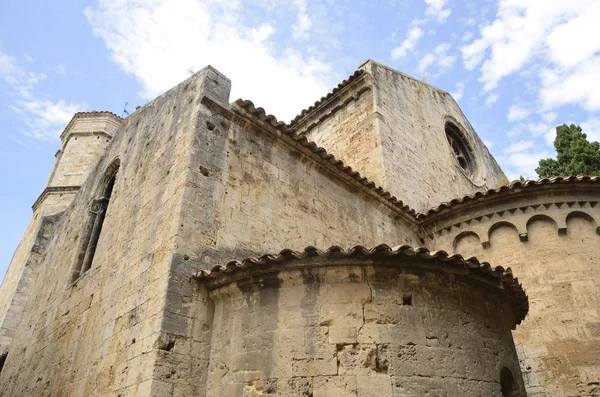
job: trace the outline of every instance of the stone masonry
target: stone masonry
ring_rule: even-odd
[[[448,396],[600,396],[599,278],[595,276],[600,256],[598,238],[600,179],[587,177],[507,184],[506,177],[449,94],[369,60],[358,71],[286,125],[245,99],[229,102],[230,81],[210,65],[122,120],[108,112],[77,113],[61,135],[62,146],[46,188],[34,205],[34,216],[11,262],[0,291],[0,353],[9,352],[0,373],[0,396]]]

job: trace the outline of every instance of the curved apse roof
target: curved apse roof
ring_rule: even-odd
[[[513,276],[511,269],[500,266],[492,267],[488,262],[481,262],[475,257],[465,258],[458,254],[450,255],[444,251],[430,251],[424,247],[415,248],[405,245],[392,248],[387,245],[383,244],[369,249],[360,245],[347,249],[335,245],[323,251],[310,246],[301,251],[285,249],[276,254],[269,254],[254,258],[246,258],[239,261],[235,260],[222,265],[215,266],[209,270],[202,270],[193,275],[198,281],[210,283],[213,288],[229,284],[232,277],[240,276],[244,278],[257,273],[270,273],[278,271],[278,267],[290,263],[295,264],[299,267],[320,266],[353,265],[360,264],[360,260],[369,260],[368,264],[392,266],[397,266],[401,268],[419,268],[461,275],[468,278],[485,282],[508,294],[515,314],[516,324],[520,323],[525,317],[528,311],[528,298],[517,278]]]

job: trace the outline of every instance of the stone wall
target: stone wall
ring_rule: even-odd
[[[447,93],[375,62],[370,61],[361,67],[372,76],[375,101],[375,110],[379,115],[378,124],[384,168],[383,187],[401,199],[416,211],[424,210],[454,198],[497,187],[507,182],[506,177],[452,97]],[[458,165],[446,138],[445,125],[448,120],[459,127],[472,151],[475,164],[475,174],[469,179]]]
[[[314,106],[301,113],[290,125],[293,130],[316,142],[418,212],[454,198],[497,187],[508,182],[502,171],[452,97],[447,93],[373,61],[367,61],[357,72]],[[473,174],[468,176],[458,165],[446,136],[445,126],[450,121],[461,133],[473,159]]]
[[[1,315],[0,320],[0,352],[4,353],[8,352],[15,336],[20,322],[23,315],[23,311],[35,282],[39,265],[55,230],[56,225],[62,217],[62,212],[53,215],[41,216],[37,219],[33,219],[26,233],[11,262],[11,268],[7,271],[0,290],[0,311]]]
[[[406,258],[398,260],[366,260],[354,255],[345,259],[308,258],[291,267],[279,261],[267,270],[261,270],[262,266],[248,267],[243,276],[225,276],[209,286],[211,299],[215,302],[207,396],[312,396],[316,397],[339,396],[365,397],[450,395],[455,396],[525,396],[510,329],[516,324],[508,297],[490,286],[463,275],[444,273],[422,259]],[[512,394],[501,394],[500,374],[503,368],[513,375]]]
[[[600,253],[598,187],[585,182],[513,189],[478,200],[471,200],[429,215],[427,219],[433,232],[428,244],[433,247],[511,267],[523,283],[530,298],[530,313],[522,325],[514,332],[529,397],[572,396],[600,396],[600,277],[599,273]]]
[[[367,73],[358,74],[349,79],[348,84],[335,93],[332,97],[323,101],[316,110],[310,112],[293,123],[293,130],[339,157],[348,165],[377,184],[382,186],[384,177],[383,160],[379,131],[371,78]]]
[[[199,121],[199,134],[188,148],[191,153],[190,176],[185,188],[177,236],[175,260],[169,280],[169,291],[163,328],[164,338],[173,342],[173,352],[161,352],[162,360],[156,365],[165,369],[159,379],[174,390],[174,395],[201,395],[205,394],[206,364],[210,348],[212,304],[205,294],[196,290],[194,285],[189,283],[189,276],[196,271],[234,260],[289,248],[297,249],[310,245],[320,246],[341,245],[347,247],[357,244],[374,245],[385,243],[392,245],[403,243],[416,244],[414,224],[408,221],[406,213],[376,194],[372,188],[343,179],[326,160],[293,140],[286,139],[269,125],[260,122],[236,107],[228,110],[213,103]],[[177,368],[175,377],[166,368]]]
[[[226,108],[230,82],[210,67],[130,115],[116,133],[100,161],[78,193],[72,206],[66,211],[42,263],[21,325],[0,378],[2,396],[39,395],[44,391],[61,395],[203,395],[210,340],[211,302],[190,280],[193,272],[235,259],[290,247],[297,248],[312,244],[322,246],[333,245],[417,243],[414,236],[414,221],[401,209],[367,186],[341,173],[317,154],[282,137],[236,110]],[[88,224],[91,200],[99,198],[105,171],[118,157],[120,166],[91,269],[73,283],[72,276],[81,239]]]
[[[63,142],[62,149],[57,152],[55,164],[47,185],[33,206],[33,217],[9,265],[0,289],[0,352],[8,350],[35,280],[38,265],[55,228],[61,213],[67,209],[72,202],[78,190],[105,151],[109,141],[120,123],[120,119],[111,114],[99,113],[80,113],[75,115],[61,136]]]
[[[161,387],[153,384],[156,355],[168,346],[162,343],[160,331],[167,292],[168,278],[174,250],[182,192],[185,187],[190,155],[189,144],[196,132],[197,116],[208,69],[201,72],[131,115],[118,131],[101,159],[80,190],[73,204],[67,209],[41,264],[35,285],[0,378],[0,396],[67,395],[72,396],[107,395],[150,395]],[[72,276],[77,254],[90,217],[89,211],[92,200],[100,197],[106,169],[120,158],[120,166],[91,269],[74,282]]]

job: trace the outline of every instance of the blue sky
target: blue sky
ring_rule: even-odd
[[[554,126],[566,122],[580,123],[591,139],[600,141],[600,2],[596,0],[460,0],[355,1],[317,0],[108,0],[86,1],[63,0],[0,1],[0,260],[0,274],[3,274],[31,217],[31,206],[43,189],[60,145],[59,135],[75,111],[110,110],[120,115],[127,101],[129,111],[151,99],[209,63],[233,80],[232,100],[242,96],[286,121],[330,90],[369,57],[451,92],[510,178],[521,175],[533,178],[538,159],[553,156]]]

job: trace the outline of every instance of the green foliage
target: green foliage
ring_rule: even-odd
[[[600,144],[597,142],[588,142],[586,134],[582,132],[582,128],[573,124],[569,126],[565,124],[556,127],[557,134],[554,143],[557,153],[557,159],[547,158],[539,161],[539,167],[535,170],[540,178],[546,178],[559,176],[582,175],[600,175]]]

